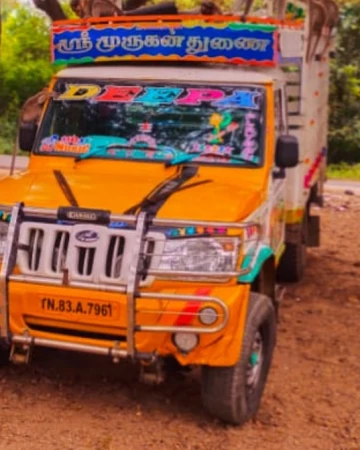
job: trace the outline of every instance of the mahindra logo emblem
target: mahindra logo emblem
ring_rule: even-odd
[[[92,230],[84,230],[77,233],[76,233],[75,237],[78,241],[83,242],[89,243],[91,242],[95,242],[99,240],[99,234],[96,232]]]

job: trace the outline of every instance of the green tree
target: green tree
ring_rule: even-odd
[[[40,14],[23,6],[19,6],[7,15],[3,25],[3,39],[0,64],[1,76],[0,81],[1,85],[0,94],[0,115],[10,109],[17,108],[24,102],[26,98],[33,94],[44,86],[49,80],[53,71],[49,58],[49,25]]]
[[[48,82],[54,70],[51,65],[49,55],[49,23],[43,14],[27,6],[14,3],[3,5],[2,18],[2,36],[0,60],[0,152],[9,153],[12,149],[15,137],[19,109],[26,99],[43,88]]]
[[[343,161],[351,163],[360,162],[360,4],[355,2],[347,2],[342,9],[341,21],[338,32],[338,37],[336,57],[332,62],[331,75],[330,110],[329,153],[329,161],[335,163]]]

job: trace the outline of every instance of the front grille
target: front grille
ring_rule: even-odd
[[[92,274],[94,267],[94,260],[95,256],[96,248],[80,248],[82,247],[78,248],[77,263],[78,261],[77,268],[78,274],[81,276],[89,276]]]
[[[39,229],[31,229],[29,235],[28,252],[28,256],[27,263],[30,270],[35,271],[39,269],[40,260],[42,249],[43,244],[44,234],[43,230]]]
[[[146,277],[146,273],[148,269],[150,269],[152,261],[153,261],[153,255],[156,254],[155,249],[155,240],[150,238],[146,241],[144,251],[143,264],[142,271],[143,269],[143,274],[142,279],[144,280]]]
[[[68,281],[92,282],[98,284],[126,285],[133,256],[132,252],[135,245],[135,231],[126,229],[111,229],[101,225],[80,224],[72,225],[63,225],[33,222],[25,222],[20,226],[19,246],[17,262],[22,274],[41,277],[63,279],[65,271]],[[146,270],[151,268],[156,269],[159,263],[159,256],[162,252],[164,244],[164,235],[160,233],[149,233],[146,239],[142,264],[143,271],[142,284],[150,283],[152,279],[146,275]]]
[[[119,278],[121,274],[121,269],[122,265],[125,242],[124,237],[120,236],[111,236],[107,250],[106,258],[106,262],[105,273],[107,277],[112,278]]]
[[[65,231],[57,231],[56,234],[54,245],[52,253],[51,264],[51,268],[53,272],[60,273],[64,270],[68,250],[70,235],[70,233]]]

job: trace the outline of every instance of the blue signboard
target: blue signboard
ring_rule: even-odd
[[[141,24],[113,23],[105,26],[96,24],[84,25],[73,24],[54,26],[52,36],[52,60],[56,63],[63,64],[112,61],[121,60],[164,60],[205,61],[239,64],[245,64],[267,66],[274,66],[277,59],[277,31],[276,26],[247,24],[233,22],[209,23],[197,21],[157,25],[149,23]]]

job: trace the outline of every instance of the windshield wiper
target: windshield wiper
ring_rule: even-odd
[[[80,206],[79,205],[72,191],[70,186],[62,172],[59,170],[54,170],[53,172],[57,182],[58,182],[59,186],[67,199],[71,206],[78,208]]]
[[[210,156],[216,158],[225,158],[229,160],[234,160],[239,161],[254,167],[258,167],[258,164],[255,162],[247,159],[238,155],[232,155],[219,153],[205,152],[192,152],[166,163],[168,166],[177,165],[187,162],[191,161],[197,157],[202,156],[200,157],[205,157]]]
[[[98,146],[74,158],[74,162],[77,163],[81,161],[93,157],[91,156],[96,156],[99,152],[100,154],[106,150],[106,146]]]

